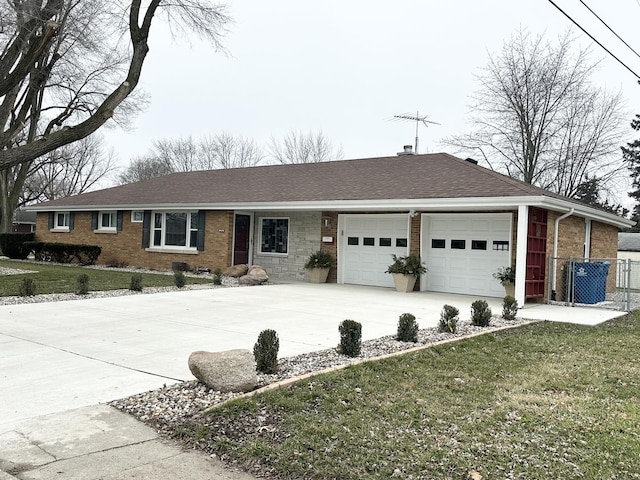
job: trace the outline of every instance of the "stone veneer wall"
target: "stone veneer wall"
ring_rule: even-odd
[[[321,224],[322,216],[321,212],[292,212],[256,212],[255,215],[253,264],[263,266],[271,279],[277,281],[287,280],[304,281],[306,276],[304,265],[309,255],[321,248]],[[289,218],[289,237],[288,241],[289,249],[288,254],[260,254],[261,218]]]
[[[131,222],[131,211],[123,211],[123,228],[120,232],[96,233],[91,228],[91,212],[75,212],[74,229],[68,232],[53,232],[48,229],[48,213],[37,213],[36,241],[98,245],[102,247],[102,252],[98,260],[98,264],[116,265],[120,264],[160,270],[170,270],[173,262],[186,262],[190,267],[225,268],[229,266],[231,261],[233,222],[233,211],[207,211],[205,222],[205,251],[189,254],[162,252],[151,252],[142,247],[142,222]]]

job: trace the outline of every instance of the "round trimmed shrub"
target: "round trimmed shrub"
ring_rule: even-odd
[[[350,357],[355,357],[360,354],[361,348],[362,324],[356,321],[347,319],[340,323],[339,327],[340,339],[339,351],[343,354]]]
[[[253,352],[256,363],[256,367],[258,371],[267,374],[272,374],[277,372],[278,366],[277,360],[279,348],[279,339],[276,331],[274,330],[268,329],[261,332],[256,343],[253,348]]]
[[[440,314],[439,328],[439,332],[444,333],[456,333],[457,329],[457,323],[459,319],[459,311],[456,307],[446,304],[445,304]]]
[[[485,327],[489,325],[492,315],[491,309],[489,307],[487,302],[483,300],[477,300],[472,303],[471,310],[471,318],[472,324],[476,326]]]
[[[506,320],[512,321],[516,319],[516,316],[518,308],[518,303],[516,299],[512,296],[507,295],[503,299],[503,304],[502,317]]]
[[[404,342],[411,342],[416,343],[418,340],[418,333],[419,327],[416,321],[415,316],[409,313],[403,313],[399,318],[397,330],[397,340]]]

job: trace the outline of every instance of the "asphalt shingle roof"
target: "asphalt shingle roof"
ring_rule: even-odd
[[[256,167],[176,173],[161,177],[56,200],[39,205],[39,207],[72,207],[110,205],[140,205],[203,204],[259,202],[302,202],[346,200],[426,199],[488,197],[539,196],[562,197],[445,153],[410,155],[304,164],[260,166]]]

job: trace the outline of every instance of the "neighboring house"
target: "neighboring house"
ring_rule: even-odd
[[[620,232],[618,235],[618,245],[617,258],[622,261],[629,260],[628,269],[621,268],[622,272],[618,272],[617,285],[620,288],[626,285],[633,289],[640,289],[640,233],[634,233]]]
[[[635,261],[640,261],[640,233],[632,233],[620,232],[618,236],[617,259],[629,259]]]
[[[516,296],[521,305],[525,299],[540,301],[547,296],[547,261],[549,257],[616,257],[618,227],[631,226],[628,220],[532,186],[445,153],[420,155],[409,155],[307,164],[282,165],[181,173],[51,201],[28,208],[38,213],[36,239],[44,241],[102,245],[101,263],[118,263],[169,270],[174,262],[184,262],[193,267],[223,268],[233,264],[246,263],[263,265],[274,280],[304,280],[303,266],[309,254],[321,248],[333,254],[338,262],[328,281],[340,283],[392,287],[392,276],[384,273],[394,254],[421,253],[428,269],[419,286],[420,290],[497,297],[504,296],[504,289],[491,275],[500,267],[517,266]]]
[[[32,211],[26,211],[23,209],[17,209],[14,214],[11,231],[19,233],[30,233],[35,231],[36,221],[36,213]]]

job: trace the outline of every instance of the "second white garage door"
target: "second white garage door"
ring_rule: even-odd
[[[426,289],[432,291],[494,297],[504,297],[504,288],[492,275],[499,267],[511,266],[511,214],[452,214],[423,216],[423,226],[424,240],[422,245],[428,270],[426,277]]]
[[[340,270],[342,283],[376,286],[393,287],[393,280],[390,274],[384,273],[392,261],[392,253],[402,257],[408,254],[409,222],[408,215],[404,214],[398,215],[340,215]]]

